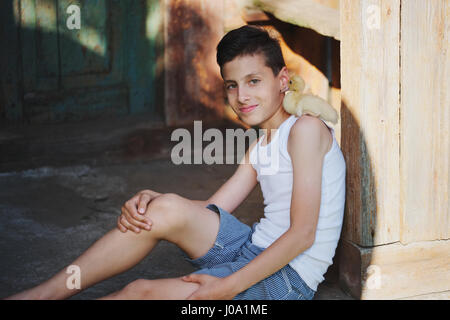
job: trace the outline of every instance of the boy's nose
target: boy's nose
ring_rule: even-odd
[[[244,90],[240,88],[238,92],[238,99],[240,103],[245,104],[247,101],[248,103],[249,97],[248,93]]]

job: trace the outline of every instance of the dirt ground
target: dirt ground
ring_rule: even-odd
[[[207,200],[233,173],[238,165],[174,165],[170,159],[170,150],[173,144],[170,140],[170,129],[156,129],[157,125],[134,119],[119,125],[114,121],[83,124],[83,129],[76,125],[62,125],[34,127],[2,129],[0,133],[0,217],[0,250],[2,257],[0,261],[0,299],[40,283],[67,266],[94,242],[115,226],[122,204],[138,191],[145,189],[152,189],[161,193],[171,192],[194,200]],[[133,280],[140,278],[152,279],[182,276],[195,270],[184,258],[184,254],[176,245],[162,241],[144,260],[127,272],[102,282],[71,298],[76,299],[95,299],[120,289]],[[233,214],[245,223],[250,225],[261,217],[263,210],[262,194],[258,186]],[[340,289],[336,279],[330,276],[319,287],[314,299],[353,299]]]

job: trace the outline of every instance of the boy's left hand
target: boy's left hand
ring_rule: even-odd
[[[229,286],[223,278],[221,278],[205,274],[192,274],[182,277],[182,280],[188,282],[193,282],[197,283],[201,286],[186,299],[190,300],[229,300],[233,299],[236,294]]]

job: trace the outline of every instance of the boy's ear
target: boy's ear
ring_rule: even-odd
[[[284,92],[288,90],[289,86],[289,81],[290,79],[288,70],[285,65],[280,71],[279,74],[280,88],[280,92]]]

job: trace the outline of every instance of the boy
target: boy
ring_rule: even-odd
[[[282,106],[285,91],[288,89],[289,77],[278,42],[260,27],[244,26],[225,35],[217,46],[217,59],[230,105],[240,118],[250,126],[258,126],[266,131],[265,135],[251,145],[233,176],[206,201],[193,201],[174,194],[163,194],[150,190],[144,190],[129,200],[122,208],[122,213],[118,220],[118,228],[111,231],[95,243],[72,264],[80,267],[82,289],[127,270],[143,259],[161,239],[171,241],[185,251],[192,263],[201,269],[183,278],[134,281],[123,289],[104,298],[109,299],[312,299],[316,290],[333,258],[342,225],[345,196],[345,162],[334,136],[334,131],[318,118],[307,116],[298,117],[289,115]],[[265,208],[263,219],[251,228],[230,215],[259,183],[263,192]],[[66,298],[80,291],[66,289],[67,274],[64,269],[49,280],[38,286],[12,297],[28,299],[40,298],[49,299]],[[262,174],[262,167],[258,162],[259,152],[275,144],[279,157],[279,164],[274,174]]]

